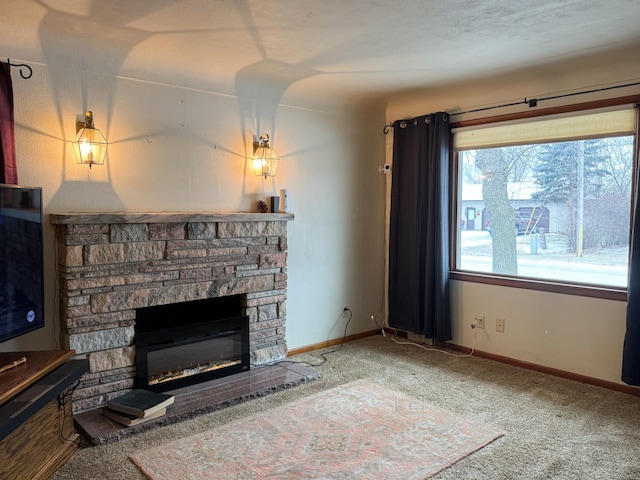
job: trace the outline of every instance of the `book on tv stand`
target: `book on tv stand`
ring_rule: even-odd
[[[174,403],[174,396],[172,395],[159,392],[154,392],[141,389],[135,389],[113,399],[107,401],[107,407],[112,410],[135,416],[141,418],[147,417],[168,406]]]

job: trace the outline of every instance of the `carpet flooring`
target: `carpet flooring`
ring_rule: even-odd
[[[205,432],[133,454],[130,459],[152,480],[188,479],[193,480],[215,479],[220,480],[257,479],[287,480],[347,478],[361,480],[377,479],[398,480],[424,480],[501,436],[503,432],[364,380],[358,380],[230,423]]]
[[[321,377],[311,382],[167,426],[156,428],[110,444],[80,448],[54,476],[52,480],[148,480],[128,457],[133,453],[207,431],[246,417],[360,379],[364,379],[432,405],[481,422],[506,432],[505,436],[479,450],[433,476],[431,480],[640,480],[640,398],[630,395],[518,368],[477,357],[455,357],[395,343],[390,338],[377,335],[346,343],[340,351],[326,355],[328,361],[316,368]],[[294,356],[291,360],[306,361],[316,364],[321,361],[320,354],[334,348]]]

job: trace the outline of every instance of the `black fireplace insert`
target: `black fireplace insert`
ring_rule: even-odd
[[[232,296],[137,309],[136,314],[136,370],[135,387],[162,392],[249,370],[250,366],[249,353],[249,317],[241,315],[240,296]]]

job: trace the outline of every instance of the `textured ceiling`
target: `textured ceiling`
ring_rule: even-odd
[[[301,94],[320,93],[341,96],[365,95],[380,96],[408,89],[437,86],[451,82],[593,54],[640,42],[640,0],[401,0],[395,1],[355,0],[0,0],[3,13],[0,19],[0,55],[112,75],[117,75],[253,96],[265,93],[281,96],[291,90]],[[75,52],[66,58],[63,52]]]

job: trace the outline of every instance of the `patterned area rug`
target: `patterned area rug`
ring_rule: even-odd
[[[230,423],[206,432],[133,454],[130,458],[151,480],[199,479],[236,480],[271,479],[284,480],[315,479],[353,479],[422,480],[430,477],[503,435],[500,431],[366,381],[358,380]]]

